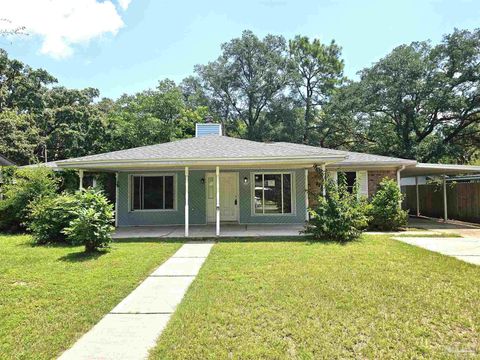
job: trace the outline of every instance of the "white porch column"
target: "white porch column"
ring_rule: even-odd
[[[420,208],[419,191],[418,180],[418,176],[415,176],[416,195],[416,215],[417,217],[420,216]]]
[[[189,237],[189,168],[185,166],[185,237]]]
[[[118,212],[119,202],[119,183],[118,185],[119,178],[119,174],[117,171],[115,174],[115,227],[118,227],[118,216],[119,210]]]
[[[216,169],[216,236],[220,236],[220,192],[219,173],[219,166],[217,166]]]
[[[443,175],[443,191],[444,215],[444,221],[446,222],[448,218],[448,214],[447,207],[448,207],[447,200],[447,194],[446,179],[446,175]]]
[[[308,221],[309,219],[309,214],[308,210],[309,206],[309,202],[308,183],[308,169],[305,169],[305,208],[305,220]]]
[[[79,178],[79,190],[83,190],[83,178],[84,174],[83,170],[79,170],[78,172]]]
[[[324,164],[322,164],[322,194],[324,198],[326,195],[326,165]]]

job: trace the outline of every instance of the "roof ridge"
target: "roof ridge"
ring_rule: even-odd
[[[403,160],[410,161],[415,161],[416,163],[416,160],[411,159],[407,159],[398,157],[382,155],[376,154],[366,153],[351,151],[344,151],[347,153],[357,154],[366,155],[374,156],[379,157],[393,159]]]
[[[319,146],[314,146],[305,144],[297,143],[284,142],[282,141],[283,142],[278,142],[270,143],[282,146],[284,145],[287,146],[295,145],[293,146],[300,146],[314,150],[318,150],[319,149],[329,151],[336,153],[346,154],[348,151],[333,149],[323,147]]]

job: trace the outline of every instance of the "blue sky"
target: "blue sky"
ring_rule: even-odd
[[[356,72],[377,60],[402,43],[428,39],[438,42],[443,34],[451,32],[454,28],[471,29],[480,26],[480,1],[426,0],[381,1],[377,0],[342,0],[299,1],[277,0],[208,1],[124,0],[45,0],[49,8],[69,4],[68,10],[45,9],[46,6],[34,8],[25,5],[26,0],[2,0],[0,11],[3,15],[7,9],[15,22],[32,29],[27,37],[0,39],[0,46],[7,50],[11,57],[17,58],[34,67],[44,68],[59,79],[59,84],[74,88],[91,87],[99,88],[103,96],[116,98],[123,93],[131,93],[155,86],[159,79],[168,78],[178,81],[193,73],[194,64],[209,62],[219,56],[221,44],[241,34],[242,30],[249,29],[261,37],[268,33],[280,34],[288,38],[301,34],[327,42],[333,39],[343,48],[346,75],[354,79]],[[68,22],[56,21],[66,10],[70,14],[77,12]]]

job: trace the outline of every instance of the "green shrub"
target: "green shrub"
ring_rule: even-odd
[[[311,234],[315,239],[324,240],[332,240],[341,242],[345,242],[357,239],[368,224],[368,217],[366,214],[368,210],[368,205],[365,199],[358,196],[356,190],[349,194],[345,183],[341,182],[337,185],[331,181],[327,181],[327,197],[319,196],[318,203],[315,209],[309,209],[310,219],[306,224],[304,233]]]
[[[96,250],[107,247],[112,240],[111,233],[114,229],[113,225],[114,217],[113,206],[106,198],[103,193],[94,189],[89,189],[85,191],[76,192],[76,206],[70,212],[74,218],[70,221],[69,226],[64,229],[64,234],[67,235],[67,239],[70,243],[75,244],[84,245],[87,252]]]
[[[369,223],[369,228],[375,230],[388,231],[397,230],[407,224],[408,215],[407,211],[402,210],[400,205],[403,198],[403,196],[396,182],[385,177],[380,183],[376,193],[372,199],[369,209],[370,222]]]
[[[27,219],[29,204],[34,201],[42,197],[49,196],[53,196],[56,192],[58,188],[58,182],[55,177],[52,170],[45,167],[40,167],[36,168],[22,168],[16,169],[9,182],[4,185],[2,190],[4,199],[0,201],[0,230],[9,231],[15,231],[23,227]]]
[[[37,244],[41,244],[59,242],[66,242],[66,236],[63,231],[74,217],[73,211],[77,205],[77,200],[75,195],[65,193],[60,195],[44,197],[30,203],[27,225],[28,230],[32,232],[34,240]]]

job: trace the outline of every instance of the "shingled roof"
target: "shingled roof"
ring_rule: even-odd
[[[59,167],[63,164],[102,162],[115,162],[140,160],[144,161],[149,160],[198,160],[221,159],[267,159],[319,157],[328,157],[343,158],[346,154],[340,151],[332,150],[310,146],[284,146],[283,143],[268,143],[252,141],[224,136],[212,135],[205,136],[173,141],[171,142],[148,146],[141,147],[70,159],[56,162]]]
[[[183,165],[188,166],[203,163],[212,164],[217,161],[222,163],[235,162],[239,165],[245,165],[265,161],[285,162],[303,164],[308,162],[312,164],[319,163],[330,163],[329,167],[382,166],[393,165],[391,166],[414,165],[417,161],[398,158],[355,152],[342,151],[307,145],[284,142],[277,142],[267,143],[216,135],[208,135],[197,137],[153,145],[64,160],[55,162],[58,167],[76,167],[95,168],[108,166],[112,168],[118,165],[123,167],[132,165],[139,166],[143,164],[154,166],[161,165],[166,166]]]
[[[346,156],[344,160],[335,163],[335,166],[345,166],[368,165],[372,165],[376,164],[383,165],[411,165],[416,164],[415,160],[384,156],[357,152],[344,151],[322,148],[315,148],[327,151],[332,154],[341,154]],[[300,148],[313,148],[307,145],[284,142],[276,143],[285,147],[302,149]]]

